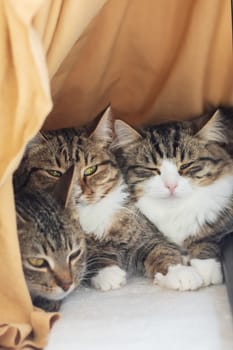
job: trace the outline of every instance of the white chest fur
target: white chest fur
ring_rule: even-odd
[[[106,231],[112,224],[116,213],[123,208],[127,200],[128,196],[126,189],[126,185],[120,184],[111,192],[107,196],[96,203],[87,205],[83,204],[78,205],[80,223],[82,227],[85,232],[91,234],[95,234],[99,239],[104,237]]]
[[[223,209],[227,207],[230,203],[233,191],[233,176],[228,176],[217,181],[209,186],[196,188],[189,196],[181,198],[173,198],[157,199],[147,194],[137,201],[137,206],[149,219],[152,222],[157,226],[159,230],[175,243],[180,244],[189,236],[197,234],[203,224],[207,221],[213,223],[217,220],[218,216]]]

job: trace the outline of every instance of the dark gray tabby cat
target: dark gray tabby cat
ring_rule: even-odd
[[[217,110],[205,125],[198,131],[194,133],[193,122],[176,122],[159,126],[151,126],[137,131],[122,121],[115,121],[115,129],[119,151],[119,158],[126,182],[128,186],[136,207],[156,226],[169,241],[175,243],[187,252],[188,264],[195,268],[201,278],[205,286],[222,282],[222,275],[220,261],[220,240],[226,234],[233,231],[233,173],[232,144],[233,108],[223,108]],[[180,265],[170,267],[167,273],[159,273],[154,276],[158,284],[171,288],[180,289],[180,280],[184,267]]]
[[[104,290],[118,288],[126,282],[126,271],[140,270],[151,278],[158,272],[166,274],[170,266],[182,264],[182,255],[176,244],[169,242],[132,204],[114,155],[111,148],[113,133],[109,111],[107,111],[100,121],[93,133],[88,138],[84,135],[75,135],[70,130],[66,130],[43,134],[43,138],[38,141],[38,137],[29,145],[22,163],[15,176],[20,177],[21,187],[38,188],[45,188],[58,179],[71,163],[76,164],[76,199],[80,222],[83,229],[86,233],[88,252],[88,275],[91,279],[91,283],[97,288]],[[202,282],[200,277],[193,267],[187,266],[187,272],[192,278],[182,279],[181,289],[194,289],[200,287]],[[20,190],[20,186],[16,185],[16,189]]]
[[[29,290],[35,305],[41,307],[47,311],[55,311],[59,309],[62,300],[76,288],[80,283],[84,276],[86,268],[86,250],[84,234],[80,227],[71,188],[74,171],[74,167],[71,167],[67,172],[62,175],[55,185],[46,190],[25,188],[16,194],[15,200],[16,204],[18,233],[24,273]]]

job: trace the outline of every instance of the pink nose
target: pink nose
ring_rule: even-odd
[[[174,193],[175,190],[178,184],[176,183],[165,183],[165,187],[169,189],[170,193]]]
[[[65,282],[61,283],[61,287],[64,291],[68,291],[70,288],[72,284],[72,281],[68,281],[70,282]]]

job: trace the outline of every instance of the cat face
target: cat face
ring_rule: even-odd
[[[110,115],[110,110],[108,109],[103,116],[92,134],[83,141],[82,148],[79,148],[77,154],[76,172],[77,180],[76,178],[77,192],[77,202],[82,205],[91,204],[95,203],[104,198],[121,183],[121,174],[114,155],[111,150],[112,134],[112,123]]]
[[[118,185],[121,179],[121,175],[114,156],[110,149],[112,138],[112,123],[109,108],[101,119],[93,133],[88,137],[84,130],[65,129],[58,131],[52,131],[37,135],[28,146],[23,159],[19,168],[14,175],[14,185],[16,192],[24,187],[38,189],[46,189],[52,187],[72,164],[76,164],[76,179],[75,186],[77,190],[76,197],[78,203],[86,204],[95,203],[106,196]]]
[[[202,187],[206,187],[225,177],[233,175],[232,161],[230,156],[226,151],[223,145],[226,141],[221,121],[220,115],[215,115],[198,133],[193,134],[192,129],[185,123],[174,123],[162,126],[152,127],[147,127],[141,136],[124,123],[120,121],[116,121],[116,132],[118,140],[118,144],[123,148],[123,153],[125,161],[123,165],[126,180],[134,196],[137,199],[145,195],[157,199],[166,200],[171,200],[189,197]]]
[[[23,268],[25,276],[30,292],[33,297],[38,296],[53,300],[58,300],[62,299],[72,291],[82,280],[85,272],[86,264],[86,248],[84,236],[77,219],[76,210],[72,201],[67,202],[66,198],[61,195],[61,187],[59,186],[59,191],[54,191],[53,194],[43,191],[24,192],[20,194],[20,198],[16,196],[17,221],[18,231]],[[67,194],[69,193],[67,178],[64,182],[65,183]]]
[[[26,148],[24,156],[19,167],[14,175],[14,185],[15,191],[18,191],[25,187],[29,188],[44,189],[52,187],[69,167],[77,161],[77,148],[82,147],[83,137],[86,131],[83,129],[78,130],[72,129],[62,129],[62,130],[43,132],[39,132],[31,141]]]
[[[19,228],[19,237],[22,256],[23,269],[28,286],[32,296],[39,296],[53,300],[59,300],[64,298],[78,286],[82,280],[85,272],[85,242],[84,238],[78,238],[77,231],[81,229],[71,224],[67,225],[65,230],[59,229],[56,233],[57,237],[54,239],[42,226],[32,222],[27,221],[24,228]],[[30,236],[25,236],[25,228],[30,231]]]

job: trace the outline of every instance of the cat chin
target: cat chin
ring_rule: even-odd
[[[144,194],[144,197],[148,197],[149,198],[153,201],[157,202],[160,201],[164,203],[170,203],[174,204],[174,201],[180,201],[180,200],[188,198],[190,195],[190,193],[177,193],[173,194],[163,194],[159,195],[155,194]]]
[[[61,300],[68,296],[75,288],[75,285],[73,284],[68,291],[63,291],[62,288],[58,287],[54,290],[51,292],[47,292],[47,293],[42,291],[38,292],[31,292],[31,296],[33,300],[34,298],[38,297],[41,297],[50,300]]]

